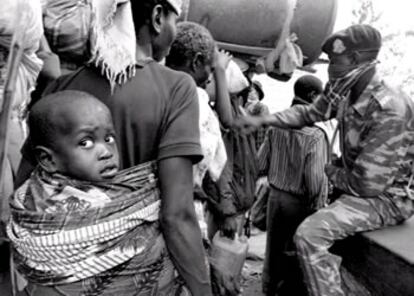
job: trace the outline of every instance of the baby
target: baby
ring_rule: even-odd
[[[11,216],[7,228],[7,233],[15,254],[14,260],[16,268],[28,281],[28,291],[36,291],[35,295],[55,295],[58,290],[67,295],[99,294],[112,295],[121,290],[131,294],[137,287],[133,279],[142,273],[137,264],[142,264],[142,254],[161,252],[161,247],[152,249],[161,234],[158,222],[160,202],[156,176],[157,171],[155,162],[148,162],[118,172],[119,160],[111,114],[105,105],[89,94],[77,91],[63,91],[45,97],[33,105],[29,115],[29,145],[34,154],[37,166],[27,181],[17,189],[10,199]],[[124,276],[115,287],[103,281],[109,278],[113,279],[118,276],[120,268],[137,271]]]
[[[34,105],[30,113],[28,121],[30,133],[30,143],[39,167],[50,174],[58,173],[76,179],[94,182],[106,181],[112,179],[118,171],[119,157],[115,139],[115,134],[111,115],[109,109],[100,101],[87,93],[76,91],[62,91],[45,97]]]
[[[28,118],[30,146],[37,162],[37,173],[44,189],[48,197],[44,210],[48,212],[58,212],[84,209],[104,204],[110,201],[109,196],[89,183],[101,183],[112,180],[118,172],[119,160],[118,150],[116,145],[114,127],[109,109],[100,101],[87,93],[76,91],[62,91],[45,97],[33,105]],[[73,181],[83,182],[81,187],[77,186],[54,186],[58,183],[65,185]]]

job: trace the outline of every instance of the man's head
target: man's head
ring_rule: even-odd
[[[136,32],[137,32],[138,44],[141,42],[139,34],[144,27],[148,32],[152,49],[152,56],[156,61],[160,61],[167,55],[172,42],[175,38],[176,32],[176,23],[181,11],[182,0],[133,0],[131,2],[133,18]]]
[[[45,97],[34,104],[30,112],[28,121],[30,134],[29,139],[39,165],[46,171],[50,173],[60,173],[77,179],[89,181],[104,181],[112,178],[118,170],[119,160],[118,152],[115,141],[114,129],[110,112],[106,106],[94,97],[86,93],[77,91],[62,91]]]
[[[177,25],[177,35],[171,47],[170,52],[166,59],[166,65],[178,70],[182,70],[190,74],[195,80],[197,85],[201,87],[205,87],[210,77],[213,68],[214,56],[216,48],[215,41],[208,29],[201,25],[191,22],[182,22]]]
[[[382,41],[380,32],[374,28],[368,25],[354,25],[335,33],[326,39],[322,47],[322,51],[326,53],[330,59],[330,63],[328,68],[328,72],[330,80],[341,78],[353,70],[364,64],[374,61],[377,57],[380,50]]]
[[[323,88],[322,81],[316,77],[312,75],[304,75],[296,80],[294,87],[294,93],[295,97],[292,102],[292,106],[298,104],[311,104],[315,98],[323,92]]]

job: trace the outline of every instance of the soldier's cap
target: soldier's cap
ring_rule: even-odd
[[[178,15],[180,15],[182,10],[182,0],[166,0],[172,7],[177,14]]]
[[[379,52],[382,44],[382,40],[380,32],[376,29],[369,25],[353,25],[345,29],[337,32],[328,37],[324,42],[322,46],[322,51],[330,56],[335,55],[343,55],[348,54],[354,52]]]

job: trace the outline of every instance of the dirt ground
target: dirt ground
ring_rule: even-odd
[[[263,261],[255,261],[247,260],[245,266],[244,279],[243,277],[242,288],[243,288],[242,295],[245,296],[257,296],[262,295],[261,282],[261,271],[263,263]]]
[[[248,258],[244,266],[242,274],[243,280],[242,279],[243,296],[259,296],[263,295],[261,291],[261,277],[263,265],[263,261],[266,241],[266,233],[253,230],[251,238],[249,240],[249,247]]]

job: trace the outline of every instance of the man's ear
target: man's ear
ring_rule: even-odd
[[[38,163],[41,167],[44,170],[49,173],[53,173],[57,172],[57,166],[54,153],[52,150],[46,147],[42,146],[36,146],[34,149],[36,158]]]
[[[195,72],[204,65],[204,58],[203,56],[199,51],[194,57],[191,63],[191,69],[194,73]]]
[[[163,20],[164,12],[164,8],[161,6],[163,5],[157,5],[153,8],[151,20],[151,24],[153,29],[156,34],[160,34],[161,32],[164,19]]]

